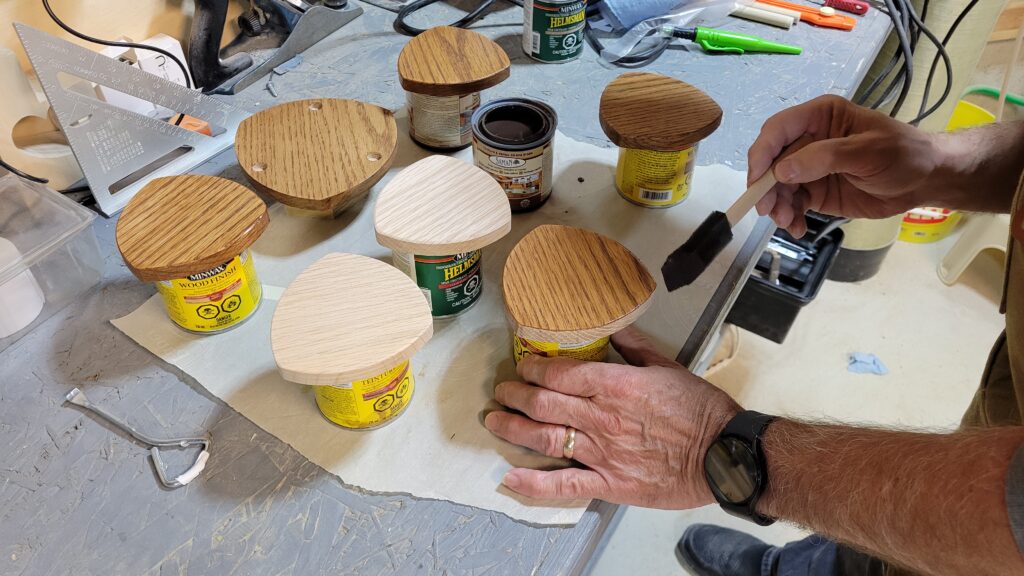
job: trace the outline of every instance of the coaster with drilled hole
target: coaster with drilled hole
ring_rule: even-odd
[[[196,334],[213,334],[235,327],[251,317],[259,307],[262,297],[262,287],[257,277],[250,248],[270,222],[265,203],[249,189],[233,181],[213,176],[185,175],[153,179],[131,199],[120,216],[116,230],[117,245],[129,269],[143,282],[155,282],[170,318],[179,327]]]
[[[421,160],[404,169],[391,180],[380,193],[375,206],[375,229],[378,243],[393,250],[393,264],[414,279],[425,295],[435,317],[449,317],[463,312],[477,302],[482,292],[482,249],[506,235],[511,229],[511,211],[504,190],[489,174],[470,164],[451,157],[435,155]]]
[[[626,73],[618,77],[605,88],[600,101],[600,123],[607,137],[620,148],[616,177],[617,190],[626,200],[643,206],[663,208],[673,206],[683,201],[689,193],[699,142],[714,132],[721,123],[722,111],[718,104],[704,92],[682,81],[655,73]]]
[[[542,225],[529,232],[511,251],[504,268],[503,291],[506,313],[514,332],[514,355],[517,363],[530,353],[548,357],[559,356],[595,361],[605,360],[610,335],[635,322],[650,305],[657,284],[647,269],[629,250],[616,241],[587,230],[559,225]]]
[[[497,44],[481,34],[461,28],[442,26],[429,29],[408,42],[401,52],[398,61],[398,71],[401,84],[407,93],[410,134],[413,140],[427,148],[445,151],[457,150],[468,146],[472,139],[470,119],[480,104],[480,91],[498,84],[509,76],[510,61],[503,49]]]
[[[353,100],[331,99],[324,98],[289,102],[259,112],[243,121],[238,128],[235,144],[238,162],[254,186],[289,207],[331,215],[335,215],[366,195],[372,186],[384,176],[392,164],[397,146],[397,128],[392,112],[381,107]]]
[[[274,357],[283,379],[312,387],[319,410],[330,421],[345,428],[364,429],[375,428],[391,422],[405,410],[413,395],[415,381],[409,359],[433,336],[431,314],[417,286],[397,269],[373,258],[353,254],[331,253],[318,260],[297,276],[281,297],[272,321],[271,341]]]

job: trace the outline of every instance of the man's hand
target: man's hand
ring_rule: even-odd
[[[562,457],[567,425],[577,429],[573,459],[586,466],[547,471],[516,468],[507,473],[502,483],[517,492],[536,498],[596,498],[611,502],[669,509],[691,508],[715,502],[704,478],[703,461],[706,450],[740,407],[724,392],[687,371],[684,367],[658,353],[645,335],[633,328],[628,328],[611,337],[613,345],[632,366],[529,356],[520,362],[517,369],[524,382],[500,382],[494,392],[499,403],[523,414],[499,411],[488,414],[484,425],[497,436],[553,457]]]
[[[806,233],[805,211],[813,210],[827,214],[859,218],[880,218],[899,214],[927,202],[935,187],[949,184],[932,181],[943,161],[944,153],[939,138],[837,96],[823,96],[781,112],[767,120],[748,154],[748,181],[752,182],[765,173],[782,150],[806,133],[815,141],[778,163],[774,172],[780,183],[756,205],[759,215],[770,215],[776,224],[798,237]]]

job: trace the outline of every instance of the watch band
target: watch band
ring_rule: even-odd
[[[732,503],[720,498],[718,499],[721,506],[725,511],[735,516],[752,521],[759,525],[764,526],[773,524],[776,520],[756,512],[756,505],[768,484],[767,467],[767,461],[763,450],[762,437],[767,427],[777,417],[748,410],[739,413],[730,420],[720,434],[719,438],[731,437],[743,441],[750,447],[754,457],[756,466],[754,482],[754,491],[748,499],[741,503]]]

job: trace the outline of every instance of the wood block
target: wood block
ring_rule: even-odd
[[[645,266],[626,248],[614,240],[586,230],[560,225],[544,225],[536,228],[523,238],[511,251],[504,269],[503,288],[506,311],[517,334],[528,339],[548,342],[575,343],[589,342],[609,335],[633,323],[649,306],[657,284]]]
[[[494,86],[509,77],[510,60],[502,48],[487,37],[469,30],[445,26],[430,29],[409,41],[399,55],[398,68],[401,85],[406,91],[435,96],[452,96],[469,94]]]
[[[610,140],[620,147],[656,151],[677,151],[686,149],[713,133],[721,123],[722,110],[714,100],[697,88],[679,80],[655,73],[624,73],[605,88],[600,101],[599,116],[602,128]]]
[[[383,108],[358,101],[326,98],[289,102],[259,112],[243,121],[238,128],[235,147],[240,165],[256,188],[267,193],[283,204],[302,209],[337,213],[364,196],[391,166],[397,147],[397,128],[392,112]]]
[[[353,254],[331,253],[318,260],[297,276],[279,300],[272,322],[271,340],[274,356],[282,376],[289,381],[310,385],[337,385],[375,376],[408,359],[431,338],[433,325],[430,309],[416,284],[396,268],[375,259]]]
[[[473,165],[451,157],[435,155],[423,159],[402,170],[381,191],[377,200],[374,217],[377,241],[383,246],[411,254],[428,255],[450,255],[480,249],[505,236],[511,229],[511,210],[505,192],[493,177]]]
[[[129,269],[141,280],[147,282],[176,279],[207,271],[234,258],[256,241],[269,223],[269,215],[265,203],[253,192],[241,184],[219,177],[199,175],[183,175],[154,179],[140,190],[125,207],[117,223],[116,236],[118,247]]]

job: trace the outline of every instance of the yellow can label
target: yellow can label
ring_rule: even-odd
[[[616,171],[616,185],[621,195],[632,202],[645,206],[666,207],[676,205],[688,196],[697,154],[697,145],[682,151],[668,152],[621,148]]]
[[[227,329],[245,320],[258,308],[262,295],[262,287],[256,275],[250,250],[246,250],[239,256],[226,263],[211,270],[180,279],[157,282],[157,289],[163,298],[167,312],[172,321],[187,330],[200,333],[213,333]]]
[[[414,391],[414,378],[409,366],[409,361],[405,361],[394,368],[374,377],[341,385],[315,387],[315,400],[322,414],[330,421],[344,427],[358,429],[373,428],[386,423],[400,414],[408,404]]]
[[[533,354],[545,357],[563,357],[586,361],[604,361],[606,358],[610,337],[605,337],[589,343],[571,345],[531,340],[514,335],[514,357],[516,364],[527,356]]]

